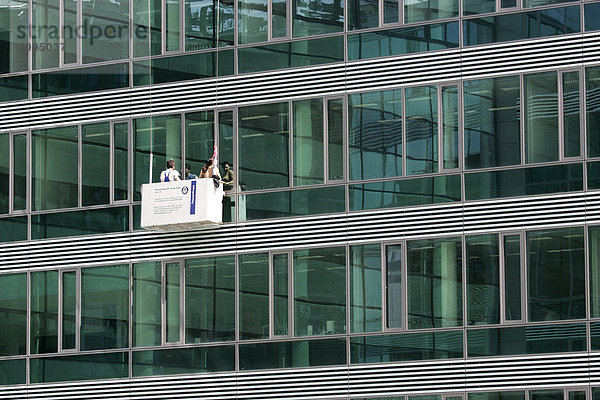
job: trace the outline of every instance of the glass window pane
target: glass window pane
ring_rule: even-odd
[[[162,49],[161,8],[161,0],[133,0],[133,6],[132,26],[133,34],[133,57],[141,57],[161,54]]]
[[[381,248],[379,244],[371,244],[369,245],[360,245],[350,246],[350,315],[351,333],[372,332],[382,331],[382,281]]]
[[[443,159],[443,169],[455,169],[459,167],[459,162],[458,157],[459,152],[458,111],[458,87],[454,86],[446,86],[442,88],[442,123]]]
[[[113,153],[114,183],[114,201],[127,200],[128,196],[128,178],[129,174],[128,159],[128,123],[116,123],[113,127],[114,155]]]
[[[293,146],[294,176],[293,185],[298,186],[324,183],[324,147],[323,138],[324,134],[323,119],[323,99],[314,99],[312,100],[304,100],[292,102],[293,112]]]
[[[464,149],[465,165],[467,169],[514,165],[521,164],[520,123],[520,89],[519,76],[504,77],[469,81],[464,82]]]
[[[589,250],[590,288],[589,286],[590,294],[590,314],[591,318],[600,318],[600,227],[589,227]]]
[[[409,329],[445,327],[462,325],[462,267],[461,238],[445,238],[414,241],[407,242],[408,298],[408,325]]]
[[[185,51],[199,50],[207,48],[211,48],[215,46],[215,40],[214,35],[215,29],[215,4],[214,0],[185,0]]]
[[[465,46],[478,45],[490,43],[528,39],[580,32],[581,28],[580,19],[580,6],[572,6],[500,15],[492,17],[476,18],[463,21],[464,42]],[[503,1],[502,7],[506,6]]]
[[[219,24],[218,29],[218,38],[219,46],[233,46],[235,35],[235,16],[234,5],[235,0],[220,0],[218,3],[219,14],[218,19]],[[231,58],[233,61],[233,51],[230,51]],[[233,75],[233,68],[231,71]]]
[[[246,195],[242,197],[238,197],[239,203],[239,221],[261,219],[290,217],[308,215],[335,213],[345,212],[345,186],[326,186],[325,187],[317,188]]]
[[[402,176],[402,93],[400,89],[348,95],[349,129],[349,167],[351,180],[357,180],[399,176]]]
[[[421,26],[414,26],[374,31],[348,35],[348,59],[353,60],[406,54],[452,48],[457,48],[459,45],[459,26],[458,22],[448,22],[444,23],[432,24]]]
[[[166,290],[165,299],[166,303],[165,307],[166,321],[166,342],[180,342],[180,306],[181,304],[180,263],[169,263],[165,265],[166,273]]]
[[[288,254],[275,254],[273,257],[273,305],[274,309],[273,313],[274,335],[289,335],[289,329],[289,259]]]
[[[129,265],[116,265],[104,267],[82,268],[81,273],[81,324],[80,347],[81,351],[128,347],[129,303]]]
[[[491,13],[496,11],[496,0],[463,0],[463,15],[470,15],[486,13]]]
[[[344,144],[343,140],[344,136],[343,105],[342,99],[327,100],[327,114],[328,154],[328,180],[341,180],[344,176],[344,158],[343,154],[344,150]]]
[[[74,64],[78,62],[78,37],[76,29],[77,27],[77,22],[78,6],[82,2],[75,0],[62,0],[63,8],[63,42],[64,64]]]
[[[60,21],[59,20],[59,0],[32,0],[32,69],[36,70],[39,69],[54,68],[59,66],[60,49],[59,38]],[[22,26],[29,26],[25,22]],[[27,12],[23,10],[21,12]]]
[[[26,383],[26,359],[9,359],[0,361],[0,385],[17,385]]]
[[[214,150],[214,112],[211,110],[194,113],[185,114],[185,145],[186,169],[189,164],[191,173],[200,177],[201,170],[208,159],[211,158]],[[187,174],[184,176],[187,178]]]
[[[386,247],[386,328],[403,328],[403,309],[402,270],[402,245],[391,245]]]
[[[190,348],[185,348],[139,351],[132,353],[132,376],[150,376],[201,373],[212,372],[235,371],[235,347],[231,345],[226,346],[217,346]]]
[[[31,312],[30,323],[30,353],[34,354],[53,353],[58,351],[58,271],[44,271],[40,272],[31,272],[31,282],[30,311]]]
[[[560,353],[586,350],[586,329],[585,324],[569,324],[565,325],[549,325],[525,326],[505,328],[467,330],[468,357],[482,357],[547,353]]]
[[[293,9],[294,20],[292,21],[293,27],[293,37],[300,37],[316,35],[339,32],[343,31],[344,19],[343,0],[324,0],[317,3],[309,0],[294,0],[293,4],[294,10]]]
[[[439,19],[450,18],[458,16],[458,0],[408,0],[404,2],[404,7],[405,23],[409,23]]]
[[[268,23],[267,0],[238,0],[238,40],[239,44],[244,44],[260,42],[264,42],[268,40]]]
[[[500,323],[499,252],[498,235],[466,236],[466,242],[467,272],[466,276],[467,280],[467,325],[477,325],[496,324]]]
[[[118,353],[110,353],[90,354],[71,356],[66,356],[32,359],[30,361],[30,379],[31,383],[39,383],[69,381],[128,378],[128,366],[129,356],[127,352],[120,352]]]
[[[239,148],[244,150],[239,153],[240,167],[239,165],[240,183],[242,190],[251,190],[289,186],[289,117],[288,102],[239,108]]]
[[[585,295],[585,280],[584,237],[583,228],[568,228],[555,230],[527,232],[528,311],[529,321],[541,321],[585,318],[586,314]]]
[[[235,256],[225,256],[223,257],[211,257],[186,260],[185,283],[185,325],[186,343],[191,344],[209,342],[234,340],[235,336]]]
[[[384,0],[383,8],[384,18],[384,24],[393,23],[397,23],[399,18],[399,6],[397,0]]]
[[[346,333],[346,256],[344,247],[335,247],[320,249],[300,250],[294,251],[294,318],[295,336],[306,336]]]
[[[270,337],[269,314],[270,307],[269,294],[269,253],[239,255],[239,336],[240,340],[256,339],[266,339]]]
[[[239,346],[240,370],[253,370],[287,368],[296,368],[333,365],[342,365],[346,364],[346,339],[303,340],[280,342],[262,343],[244,344]]]
[[[348,30],[352,30],[370,28],[374,28],[379,26],[379,2],[375,0],[348,0]]]
[[[287,0],[272,0],[272,38],[287,37]]]
[[[596,30],[600,30],[600,19],[596,17],[600,11],[600,3],[593,3],[584,5],[585,27],[585,31],[588,32]]]
[[[76,325],[77,293],[77,276],[75,271],[70,271],[62,273],[62,349],[76,349],[76,334],[77,330]]]
[[[172,51],[179,50],[180,46],[180,4],[179,0],[166,0],[165,11],[166,47],[166,51]]]
[[[19,274],[0,274],[0,326],[3,326],[0,330],[0,356],[22,355],[26,354],[27,322],[27,274],[23,273]]]
[[[89,63],[122,59],[127,59],[129,56],[129,0],[121,0],[117,1],[105,0],[96,0],[94,1],[81,1],[83,26],[88,26],[89,34],[81,40],[82,46],[82,53],[83,63]],[[66,28],[64,32],[69,33]]]
[[[564,395],[562,389],[551,389],[549,390],[538,390],[529,392],[529,400],[564,400]]]
[[[28,66],[28,53],[27,49],[28,41],[28,37],[26,27],[29,26],[28,19],[28,1],[24,0],[17,0],[1,4],[0,7],[0,29],[1,33],[0,46],[3,50],[3,56],[0,62],[0,74],[22,71],[26,71]]]
[[[32,207],[34,211],[72,207],[78,207],[78,126],[32,131]]]
[[[21,217],[4,218],[0,219],[0,243],[5,242],[23,241],[27,240],[28,234],[28,216],[19,216]]]
[[[584,391],[569,391],[568,394],[568,400],[586,400],[586,392]]]
[[[464,180],[466,201],[473,200],[543,194],[583,190],[583,164],[567,164],[528,168],[524,168],[465,174]]]
[[[525,391],[508,391],[506,392],[500,392],[468,393],[468,400],[525,400]]]
[[[132,322],[132,342],[133,347],[157,346],[161,344],[161,320],[162,290],[161,278],[162,274],[160,262],[147,262],[143,263],[133,264],[133,299]]]
[[[10,179],[9,175],[10,167],[10,139],[11,137],[9,133],[0,134],[0,205],[0,214],[4,214],[9,213]]]
[[[522,312],[522,280],[521,249],[521,235],[510,235],[504,237],[504,268],[505,290],[504,294],[505,298],[505,318],[507,321],[514,320],[518,321],[523,319]]]
[[[20,76],[12,76],[4,78],[0,78],[0,102],[6,102],[16,100],[23,100],[28,99],[29,95],[28,91],[29,83],[28,75],[22,75]],[[3,57],[3,60],[9,58],[7,57]],[[0,43],[2,43],[1,39]]]
[[[437,89],[434,85],[424,87],[414,87],[405,89],[406,102],[406,145],[407,175],[437,172],[438,154],[437,134],[438,130],[437,93]]]
[[[436,332],[410,333],[387,335],[382,335],[355,337],[350,338],[351,364],[411,361],[454,358],[463,358],[463,331],[456,331]]]
[[[586,129],[588,153],[588,157],[596,157],[600,156],[600,107],[597,106],[600,104],[600,67],[595,67],[593,68],[586,68],[586,123],[587,121]]]
[[[223,182],[229,183],[224,185],[224,190],[237,190],[237,183],[235,182],[234,167],[233,163],[234,159],[233,152],[234,148],[233,141],[233,110],[219,113],[219,150],[220,171]]]
[[[13,135],[13,210],[25,210],[27,206],[27,137],[25,134]],[[0,137],[0,143],[2,140]]]
[[[101,124],[82,125],[82,202],[83,206],[102,204],[108,204],[110,201],[109,195],[110,187],[110,123],[99,123]]]
[[[526,163],[557,161],[559,157],[558,150],[559,143],[558,136],[558,99],[557,74],[554,72],[541,74],[529,75],[524,75],[524,88],[526,96],[525,103],[525,145]]]
[[[580,84],[579,75],[579,71],[562,73],[563,97],[563,104],[564,144],[564,157],[579,157],[581,152],[581,143],[580,100],[580,92],[579,88]]]

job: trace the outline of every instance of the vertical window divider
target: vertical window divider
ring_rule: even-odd
[[[31,152],[32,147],[31,140],[31,130],[25,132],[26,138],[26,157],[25,155],[26,163],[26,176],[25,180],[26,184],[26,200],[25,211],[29,213],[32,209],[31,203],[31,199],[32,187],[31,189],[32,181],[31,161],[32,157]],[[29,220],[28,227],[31,227],[31,215],[29,215]],[[30,233],[30,229],[28,229],[29,234],[28,239],[31,239]]]
[[[179,15],[179,53],[185,53],[186,49],[185,48],[185,38],[186,34],[185,29],[185,1],[180,0]],[[219,30],[218,32],[219,11],[218,6],[215,7],[215,12],[217,16],[217,21],[216,28],[214,34],[217,44],[218,49],[218,36]],[[220,3],[217,1],[217,5]],[[186,127],[183,124],[182,127]]]
[[[588,156],[587,143],[587,111],[586,107],[587,102],[586,83],[586,68],[582,67],[579,68],[580,76],[579,89],[580,93],[579,97],[580,113],[580,136],[581,140],[580,149],[582,159],[586,160]],[[584,168],[585,171],[588,168]]]
[[[14,166],[15,154],[14,141],[15,133],[8,133],[9,146],[8,169],[9,184],[8,193],[8,213],[11,214],[14,212],[14,173],[15,175]]]
[[[273,9],[272,0],[267,0],[267,28],[268,26],[267,33],[267,41],[270,42],[273,40]]]
[[[396,0],[398,3],[398,21],[402,26],[404,23],[404,1],[402,0]]]
[[[81,293],[82,289],[81,284],[81,268],[75,269],[75,282],[76,292],[75,297],[76,297],[75,336],[75,347],[74,351],[80,351],[81,333]],[[131,309],[130,307],[129,323],[131,326]],[[131,343],[131,337],[128,338],[130,339],[129,343]],[[130,290],[130,297],[131,295],[132,290]],[[131,336],[130,332],[128,336]],[[131,329],[128,331],[131,332]]]
[[[457,137],[458,171],[464,171],[464,156],[463,158],[464,152],[463,146],[464,140],[464,118],[463,85],[461,80],[456,83],[457,89],[457,119],[458,137]]]
[[[166,264],[165,260],[162,260],[161,265],[161,309],[161,343],[163,347],[167,344],[166,329],[167,322],[166,313],[167,304],[166,303],[166,294],[167,290],[166,285]]]
[[[167,54],[167,44],[166,46],[167,38],[167,11],[166,13],[167,8],[166,4],[167,0],[161,0],[161,54]],[[151,0],[148,0],[149,6],[149,13],[148,15],[150,19]],[[152,41],[151,34],[149,31],[150,37],[150,44]],[[149,25],[153,24],[149,20]],[[151,26],[149,30],[151,32]]]
[[[26,304],[27,311],[26,316],[27,314],[26,331],[26,355],[31,355],[31,321],[32,317],[31,294],[31,271],[27,271],[26,275],[27,279],[27,283],[26,285],[27,289],[26,298],[27,299]]]
[[[273,252],[269,252],[268,260],[269,276],[269,295],[268,293],[269,299],[269,338],[274,338],[275,334],[274,333],[274,324],[275,320],[274,315],[274,271]]]
[[[295,4],[293,3],[297,0],[286,0],[286,13],[287,11],[286,20],[286,36],[281,39],[292,39],[293,37],[293,20],[295,8]],[[344,11],[345,13],[345,9],[348,7],[344,7]]]
[[[134,201],[133,192],[133,187],[134,155],[133,124],[133,120],[129,119],[127,122],[127,180],[127,198],[129,202]],[[130,213],[130,230],[133,230],[133,213]]]
[[[328,112],[329,109],[328,104],[330,98],[324,98],[322,102],[323,140],[323,183],[329,183],[329,130],[328,121],[329,123]]]
[[[521,266],[521,290],[522,298],[521,300],[522,322],[526,322],[529,321],[528,314],[528,293],[527,268],[528,270],[527,261],[527,257],[526,252],[527,248],[526,243],[526,234],[523,230],[519,232],[520,238]]]
[[[378,26],[381,27],[384,25],[384,0],[378,0],[378,6],[379,10],[378,17]]]
[[[185,260],[183,259],[179,261],[179,267],[180,291],[179,295],[180,309],[179,308],[180,316],[180,322],[179,326],[180,332],[180,344],[184,345],[186,343],[185,332],[185,319],[186,315],[185,310],[185,292],[186,288],[185,283]]]
[[[436,84],[438,113],[437,118],[437,141],[438,151],[437,158],[438,156],[437,165],[437,173],[441,173],[444,169],[444,162],[445,156],[443,146],[444,148],[444,142],[443,137],[444,131],[443,127],[444,123],[443,113],[444,115],[443,102],[443,97],[442,90],[447,85]]]
[[[294,304],[295,300],[294,283],[294,250],[287,250],[288,258],[287,268],[288,274],[288,335],[290,338],[295,337],[295,315]]]
[[[381,295],[382,300],[381,304],[382,314],[382,322],[381,331],[383,332],[387,330],[387,243],[380,243],[380,248],[381,270],[381,282],[380,282],[382,297]]]
[[[590,251],[588,227],[586,225],[584,228],[584,263],[585,269],[584,282],[584,297],[586,300],[585,308],[586,310],[586,319],[591,319],[591,301],[590,278],[590,274],[589,251]],[[590,337],[589,331],[587,337]],[[588,350],[592,348],[588,346]]]
[[[520,137],[521,159],[520,165],[525,165],[526,156],[525,137],[525,111],[526,93],[524,93],[524,75],[519,73],[519,77],[520,97],[519,99],[520,103]]]
[[[28,0],[28,25],[33,28],[33,0]],[[28,51],[27,53],[28,62],[28,66],[27,71],[33,71],[33,51]],[[28,77],[28,98],[32,99],[32,76],[31,73]],[[32,35],[33,33],[33,29],[27,29],[28,45],[32,47],[33,41]]]
[[[461,270],[462,288],[461,292],[462,298],[462,322],[461,327],[465,328],[468,324],[467,306],[468,302],[467,291],[467,253],[466,249],[467,245],[466,240],[466,236],[463,228],[463,232],[460,237],[461,241]]]
[[[114,137],[114,122],[111,122],[109,132],[109,204],[115,204],[114,195],[114,184],[115,186],[114,177],[115,172],[114,165],[114,154],[115,150]]]
[[[180,150],[181,154],[181,163],[180,167],[182,172],[181,177],[182,181],[186,179],[185,172],[185,167],[187,162],[186,145],[186,136],[187,132],[186,125],[185,113],[180,113],[180,136],[181,146]],[[217,144],[215,136],[219,137],[215,134],[215,123],[213,123],[213,138],[214,144]],[[213,112],[213,122],[216,113]]]
[[[59,38],[58,43],[59,49],[65,41],[64,32],[64,28],[65,24],[64,20],[65,4],[64,5],[65,0],[59,0]],[[64,60],[65,52],[60,50],[59,55],[59,68],[63,68],[65,64]]]
[[[239,255],[236,251],[235,258],[235,266],[234,270],[235,280],[234,278],[235,286],[234,284],[235,289],[234,293],[235,293],[234,297],[235,307],[234,314],[235,318],[234,325],[234,333],[235,331],[234,338],[235,342],[240,342],[240,332],[239,334],[240,326],[239,320],[240,316],[239,309],[240,303],[239,299],[240,295],[240,275],[239,270],[240,264],[239,259]],[[215,284],[216,287],[216,281]]]
[[[63,270],[59,270],[58,277],[58,289],[57,294],[58,306],[57,311],[58,309],[57,324],[57,338],[58,342],[57,347],[57,352],[62,354],[63,350],[63,322],[64,324],[63,313],[64,308],[63,305],[63,295],[64,291],[63,286]]]
[[[402,147],[402,172],[401,176],[407,176],[407,140],[406,131],[407,133],[406,124],[407,123],[406,116],[406,91],[404,87],[402,87],[401,98],[401,110],[402,116],[401,114],[402,125],[401,129],[402,129],[401,135]]]
[[[400,329],[405,331],[409,329],[408,308],[408,259],[407,257],[408,253],[407,246],[408,240],[404,240],[398,243],[401,245],[402,260],[401,258],[401,278],[402,302],[401,306],[402,314],[402,323]]]
[[[566,71],[560,70],[556,71],[557,75],[557,84],[558,108],[557,112],[558,124],[558,160],[563,161],[567,158],[565,155],[565,148],[564,144],[565,136],[565,130],[564,121],[565,113],[564,90],[564,83],[563,85],[564,73]]]
[[[77,37],[79,35],[76,35],[76,41],[77,57],[77,65],[83,65],[83,37]],[[77,12],[76,20],[77,22],[77,26],[82,27],[83,25],[83,13],[81,0],[76,2]]]
[[[294,152],[294,124],[293,105],[293,101],[288,101],[288,149],[289,153],[288,164],[288,185],[290,188],[294,186],[293,184],[295,175],[294,160],[293,154]]]
[[[345,313],[346,335],[350,334],[352,331],[350,313],[351,315],[351,301],[350,297],[351,293],[350,276],[350,255],[351,257],[348,240],[344,246],[345,254],[345,289],[346,293],[345,300],[346,305],[345,308]],[[351,360],[348,357],[347,360]]]
[[[500,302],[500,318],[499,320],[501,325],[507,323],[506,316],[506,286],[505,281],[506,277],[505,268],[505,247],[504,242],[506,235],[508,234],[504,233],[499,235],[499,280]]]

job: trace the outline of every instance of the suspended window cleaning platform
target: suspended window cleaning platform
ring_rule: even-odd
[[[145,184],[141,187],[142,201],[141,227],[148,230],[157,231],[179,231],[199,229],[219,226],[222,222],[222,214],[223,184],[216,189],[212,179],[204,178],[205,179],[184,180],[172,182]]]

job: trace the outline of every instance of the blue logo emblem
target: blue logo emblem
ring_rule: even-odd
[[[182,194],[184,194],[184,195],[188,193],[188,188],[187,186],[183,186],[181,190]]]

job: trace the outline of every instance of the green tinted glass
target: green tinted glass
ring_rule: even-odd
[[[446,327],[462,325],[462,256],[461,252],[462,244],[460,238],[448,238],[413,241],[407,242],[407,271],[408,325],[409,329]]]
[[[82,268],[81,273],[81,314],[80,347],[81,351],[90,350],[128,347],[129,303],[129,265],[115,265],[104,267]]]
[[[148,61],[142,61],[134,64],[134,85],[157,84],[214,77],[216,73],[216,61],[217,53],[213,51],[195,54],[168,57],[154,58],[148,63]]]
[[[506,321],[515,320],[522,320],[522,272],[521,235],[510,235],[504,237],[504,276],[505,316]]]
[[[379,26],[379,2],[374,0],[350,0],[347,2],[348,12],[348,30],[352,30],[370,28],[374,28]]]
[[[288,254],[275,254],[273,257],[273,319],[274,328],[273,326],[274,335],[289,335],[289,307],[290,303],[289,292],[289,258]]]
[[[350,176],[350,180],[358,180],[402,176],[402,90],[389,90],[349,95],[348,100],[349,136],[349,152],[348,157]]]
[[[390,245],[386,247],[386,295],[386,328],[402,328],[404,323],[403,308],[404,301],[403,298],[403,273],[402,262],[403,256],[402,249],[402,245]]]
[[[38,383],[67,381],[90,380],[124,378],[128,377],[128,353],[124,352],[117,353],[106,353],[56,357],[33,359],[30,360],[30,383]]]
[[[434,85],[424,87],[413,87],[405,89],[406,113],[406,171],[407,175],[430,173],[437,172],[438,166],[438,108],[437,89]]]
[[[82,131],[82,205],[85,206],[110,203],[110,123],[101,123],[99,124],[83,125],[81,129]]]
[[[42,271],[40,272],[32,272],[30,276],[31,282],[30,307],[30,354],[54,353],[58,351],[58,271]]]
[[[555,72],[524,76],[525,112],[525,160],[527,164],[531,163],[557,161],[559,157],[558,118],[558,98],[557,75]]]
[[[483,79],[464,82],[463,100],[464,116],[464,149],[465,165],[467,169],[492,167],[510,165],[521,164],[520,118],[520,80],[518,75],[498,78]]]
[[[0,4],[0,26],[2,26],[3,34],[0,40],[0,46],[3,50],[2,62],[0,62],[0,74],[11,73],[21,71],[26,71],[28,67],[28,57],[29,53],[26,50],[28,43],[27,26],[29,26],[28,17],[29,11],[28,1],[21,0]],[[0,80],[0,87],[2,87],[2,82],[6,80]],[[0,94],[0,99],[2,98],[2,94]]]
[[[239,148],[244,150],[239,153],[239,183],[242,190],[250,190],[290,186],[289,185],[289,103],[280,103],[239,108],[238,130],[239,140]]]
[[[576,191],[583,190],[583,164],[568,164],[529,168],[522,168],[499,171],[465,174],[464,180],[466,200],[473,200],[532,195]]]
[[[584,5],[585,25],[585,31],[588,32],[598,30],[600,30],[600,19],[597,18],[597,16],[600,11],[600,3],[593,3]]]
[[[463,358],[463,331],[449,331],[447,332],[430,332],[356,337],[350,339],[351,364],[410,361],[436,359]]]
[[[328,180],[340,180],[344,178],[344,131],[343,108],[343,103],[342,99],[327,100],[327,127],[328,149]]]
[[[344,247],[326,248],[294,251],[294,320],[295,336],[307,336],[346,333],[346,256]]]
[[[268,0],[238,0],[238,40],[239,44],[244,44],[260,42],[264,42],[268,40]]]
[[[470,15],[487,13],[491,13],[496,11],[496,0],[463,0],[463,15]]]
[[[444,86],[442,89],[442,137],[443,163],[443,169],[457,169],[459,166],[459,133],[458,98],[458,86]]]
[[[76,271],[62,272],[62,339],[62,349],[76,349],[77,318],[77,275]]]
[[[79,51],[78,46],[78,41],[76,27],[77,29],[77,18],[79,6],[82,2],[75,0],[62,0],[63,10],[63,38],[64,64],[76,64],[78,61],[78,55]]]
[[[184,4],[185,16],[185,51],[199,50],[207,48],[212,48],[215,44],[215,40],[214,36],[216,23],[215,18],[215,1],[211,0],[185,0]]]
[[[584,251],[585,245],[583,228],[568,228],[563,229],[529,232],[527,234],[527,249],[528,317],[529,321],[543,321],[585,318],[586,314],[585,295],[585,262]]]
[[[128,155],[129,139],[128,130],[128,123],[118,123],[113,125],[113,131],[114,151],[113,156],[114,178],[114,201],[125,200],[128,198],[128,184],[129,178]]]
[[[0,277],[0,305],[0,324],[3,328],[0,331],[0,356],[22,355],[26,354],[27,322],[27,274],[23,273],[19,274],[1,274]]]
[[[459,8],[457,0],[448,1],[440,0],[416,0],[418,1],[405,2],[404,7],[404,17],[405,23],[409,23],[448,18],[457,17]]]
[[[32,207],[34,211],[78,206],[78,126],[31,131],[32,147]]]
[[[571,324],[567,325],[550,325],[485,329],[469,330],[467,333],[468,357],[511,355],[520,355],[544,353],[552,353],[582,351],[586,351],[586,329],[585,324]]]
[[[28,220],[27,216],[19,216],[21,217],[4,218],[0,219],[0,243],[5,242],[22,241],[27,240],[28,232]]]
[[[11,137],[9,133],[0,134],[0,157],[2,157],[0,160],[0,214],[4,214],[9,213],[10,180],[9,172],[10,170],[10,141]]]
[[[600,67],[593,67],[591,68],[586,68],[586,129],[588,153],[588,157],[596,157],[600,156],[600,109],[596,105],[600,100]]]
[[[234,151],[233,138],[234,134],[233,111],[227,111],[219,113],[218,137],[219,147],[218,149],[220,165],[219,166],[222,180],[231,184],[224,185],[224,190],[237,190],[237,185],[234,170]],[[225,167],[226,163],[228,165],[228,169],[226,172]]]
[[[161,54],[162,49],[161,20],[161,0],[131,0],[133,3],[132,27],[133,39],[133,57],[141,57]]]
[[[323,99],[314,99],[312,100],[302,100],[292,102],[293,118],[293,185],[298,186],[324,183],[324,137],[323,114]]]
[[[551,389],[549,390],[537,390],[529,392],[529,400],[564,400],[564,394],[562,389]]]
[[[580,85],[579,72],[575,71],[562,74],[563,96],[563,114],[564,140],[563,144],[565,157],[577,157],[581,155],[581,128]]]
[[[271,0],[272,10],[272,38],[287,37],[287,0]]]
[[[297,0],[292,3],[294,17],[292,24],[293,37],[300,37],[339,32],[343,31],[344,13],[342,1],[334,0],[327,0],[321,1],[318,7],[315,7],[310,0]]]
[[[13,76],[4,78],[0,78],[0,102],[4,102],[16,100],[23,100],[28,99],[29,95],[28,92],[28,88],[29,84],[27,75],[20,76]],[[2,11],[2,6],[0,6],[0,14]],[[0,39],[0,43],[2,42]]]
[[[129,207],[114,207],[110,208],[43,214],[35,215],[31,215],[31,238],[34,240],[70,236],[91,235],[96,234],[116,232],[125,232],[129,230]]]
[[[161,345],[161,331],[162,289],[161,278],[162,274],[160,262],[148,262],[144,263],[133,264],[133,298],[132,321],[132,343],[133,347],[137,347],[156,346]]]
[[[54,68],[59,66],[60,52],[59,34],[60,20],[59,9],[60,11],[60,0],[32,0],[32,41],[31,45],[32,70]],[[26,14],[26,8],[19,11]],[[24,23],[24,27],[30,24]]]
[[[13,210],[25,210],[27,206],[27,136],[24,134],[13,135]]]
[[[165,6],[165,15],[164,19],[166,33],[165,31],[166,43],[166,51],[175,51],[180,49],[180,4],[179,0],[167,0]]]
[[[252,370],[286,368],[295,368],[334,365],[342,365],[346,364],[346,339],[322,339],[320,340],[302,340],[283,342],[244,344],[239,346],[239,366],[240,370]]]
[[[407,179],[351,185],[349,187],[349,206],[351,211],[384,208],[393,208],[427,204],[432,204],[461,201],[461,188],[460,175],[447,175],[434,177]]]
[[[239,212],[238,216],[240,221],[262,219],[291,217],[296,216],[344,212],[345,208],[345,186],[332,186],[326,187],[298,190],[264,193],[249,195],[245,195],[239,202]]]
[[[219,20],[218,33],[218,43],[219,47],[224,46],[233,46],[235,35],[235,0],[219,0],[218,5],[219,11],[218,16]],[[228,52],[231,56],[231,60],[233,61],[233,50]],[[277,12],[274,5],[274,13]]]
[[[507,392],[494,392],[472,393],[468,393],[468,400],[525,400],[525,391],[509,391]]]
[[[235,340],[235,256],[225,256],[223,257],[211,257],[186,260],[185,269],[185,342],[189,344],[208,342]]]
[[[375,31],[357,34],[348,35],[348,59],[352,60],[381,57],[453,48],[459,47],[459,26],[458,22],[443,23]],[[393,3],[397,7],[397,1]]]
[[[590,315],[592,318],[596,318],[600,317],[600,227],[595,226],[593,227],[589,227],[588,233],[589,243],[589,274],[590,288],[589,286],[590,294]]]
[[[134,377],[139,376],[166,375],[185,374],[199,373],[231,371],[235,370],[235,350],[234,346],[229,345],[227,346],[218,346],[156,350],[138,351],[132,353],[132,373]]]
[[[83,26],[87,26],[89,34],[81,40],[83,63],[89,63],[122,59],[127,59],[129,55],[129,0],[112,1],[108,0],[96,0],[93,2],[84,1],[80,2],[82,9],[82,20]],[[76,33],[71,31],[65,27],[65,34],[70,35],[67,37],[76,37]],[[136,33],[134,30],[134,37]]]
[[[0,385],[18,385],[26,383],[26,359],[9,359],[0,361]]]
[[[463,21],[464,46],[479,45],[489,43],[520,40],[559,35],[578,32],[581,30],[579,6],[565,7],[501,15],[492,17],[470,19]]]
[[[477,325],[496,324],[500,323],[500,303],[499,250],[498,235],[481,235],[479,236],[466,236],[466,242],[467,272],[466,276],[467,280],[467,325]]]
[[[166,327],[166,342],[178,342],[181,340],[180,335],[181,316],[180,312],[181,308],[181,268],[179,263],[170,263],[165,265],[166,273],[165,307]]]
[[[185,114],[185,156],[186,170],[189,163],[190,169],[190,173],[200,177],[201,170],[208,159],[211,158],[214,150],[214,112],[210,110],[193,113]],[[185,173],[184,178],[188,179],[188,175]]]
[[[382,330],[382,275],[381,248],[379,244],[372,244],[368,245],[360,245],[350,246],[350,327],[351,333],[374,332]]]
[[[270,336],[269,309],[270,311],[269,290],[269,253],[239,255],[239,336],[240,340],[253,339],[268,339]]]

